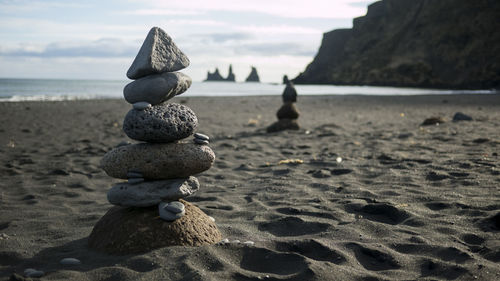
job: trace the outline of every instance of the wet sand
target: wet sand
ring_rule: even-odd
[[[298,106],[301,130],[266,134],[264,128],[277,120],[275,114],[281,105],[281,97],[262,97],[174,98],[172,102],[183,103],[194,110],[200,122],[198,132],[208,134],[217,159],[211,169],[197,176],[201,186],[197,194],[186,199],[214,218],[225,239],[256,242],[253,246],[236,243],[198,247],[168,247],[137,255],[111,256],[87,248],[87,238],[95,224],[112,205],[106,201],[106,192],[117,180],[109,177],[98,167],[101,157],[120,142],[129,140],[121,129],[123,119],[130,106],[122,100],[0,103],[0,270],[0,280],[7,280],[15,273],[22,275],[26,267],[44,271],[46,280],[434,280],[499,280],[500,274],[500,95],[450,95],[445,96],[368,97],[364,96],[299,96]],[[439,125],[421,126],[423,120],[433,116],[443,117],[447,122]],[[474,121],[451,122],[456,111],[472,116]],[[81,265],[65,266],[58,262],[67,257],[81,259]],[[300,163],[282,163],[288,159],[298,159]]]

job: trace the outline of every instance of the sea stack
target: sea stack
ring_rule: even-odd
[[[107,200],[114,205],[97,223],[89,237],[89,246],[96,250],[119,255],[139,253],[162,247],[175,245],[194,246],[218,243],[221,239],[221,234],[212,219],[197,207],[183,199],[199,190],[199,182],[194,175],[209,169],[215,160],[215,155],[208,145],[210,137],[195,132],[199,121],[194,112],[185,105],[166,102],[174,97],[185,92],[191,86],[191,77],[177,71],[186,68],[189,64],[189,59],[176,45],[168,34],[158,27],[153,27],[147,36],[138,54],[127,72],[127,76],[134,81],[124,87],[124,99],[131,104],[132,108],[125,117],[123,129],[127,136],[141,143],[118,146],[109,152],[101,159],[101,167],[111,177],[128,180],[114,185],[107,193]],[[189,141],[184,140],[194,134],[194,139]]]
[[[283,103],[282,107],[278,110],[277,115],[278,121],[274,123],[267,128],[267,132],[275,132],[285,130],[297,130],[300,128],[297,120],[300,114],[295,105],[297,98],[297,93],[293,84],[285,74],[283,80],[286,86],[282,95]]]
[[[256,67],[252,66],[251,68],[251,72],[250,73],[246,79],[245,82],[260,82],[260,79],[258,74],[257,71]]]

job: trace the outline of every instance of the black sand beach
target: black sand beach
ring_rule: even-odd
[[[254,241],[254,245],[238,243],[197,247],[168,247],[137,255],[111,256],[87,248],[87,238],[95,224],[112,205],[106,201],[106,191],[117,181],[107,176],[99,167],[99,161],[105,153],[122,141],[130,141],[121,129],[123,117],[131,106],[121,100],[0,103],[0,175],[0,280],[21,280],[24,269],[33,268],[44,271],[43,280],[440,280],[500,280],[500,95],[447,95],[443,96],[300,96],[298,101],[300,130],[267,134],[264,129],[276,120],[275,114],[281,104],[281,97],[258,97],[176,98],[196,112],[200,123],[197,131],[211,136],[211,146],[217,157],[213,168],[199,175],[200,191],[186,199],[214,218],[223,236],[231,241]],[[420,126],[425,119],[434,116],[443,117],[446,122],[438,125]],[[451,122],[456,111],[472,116],[473,121]],[[59,261],[67,257],[80,259],[81,265],[61,265]]]

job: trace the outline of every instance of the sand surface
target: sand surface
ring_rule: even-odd
[[[276,120],[275,114],[281,105],[281,97],[175,98],[173,102],[184,103],[195,111],[200,122],[198,131],[209,135],[217,158],[211,169],[197,176],[201,185],[199,192],[186,199],[214,218],[225,239],[256,242],[254,247],[237,243],[198,247],[168,247],[137,255],[111,256],[87,248],[87,238],[94,225],[111,206],[106,199],[106,192],[117,180],[109,177],[98,167],[101,157],[120,142],[128,140],[121,128],[123,119],[130,106],[122,100],[0,103],[0,280],[7,280],[15,273],[22,275],[26,267],[45,271],[44,280],[437,280],[500,280],[500,95],[465,96],[445,96],[381,97],[345,96],[298,96],[301,130],[267,134],[264,128]],[[432,116],[441,116],[449,121],[438,126],[420,126],[423,120]],[[474,121],[450,122],[455,112],[462,112],[473,117]],[[81,259],[81,265],[65,266],[58,262],[67,257]],[[300,159],[303,163],[278,164],[286,159]]]

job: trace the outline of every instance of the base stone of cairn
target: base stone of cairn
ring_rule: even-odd
[[[101,161],[101,167],[111,177],[128,180],[116,184],[108,191],[107,198],[110,203],[117,206],[110,209],[95,225],[88,239],[88,244],[90,248],[110,254],[122,255],[140,253],[167,246],[196,246],[218,243],[222,237],[213,219],[198,208],[183,199],[199,190],[200,184],[194,175],[209,169],[215,160],[215,155],[208,145],[210,137],[195,132],[198,120],[194,112],[186,106],[174,103],[166,103],[169,99],[181,94],[191,86],[191,78],[177,71],[189,66],[189,60],[178,48],[166,32],[154,26],[147,36],[138,54],[127,73],[128,78],[136,79],[124,88],[124,98],[134,106],[125,117],[123,128],[128,137],[142,143],[120,145],[106,154]],[[195,138],[189,142],[183,140],[191,135]]]
[[[221,241],[222,237],[215,223],[207,215],[194,205],[181,199],[180,202],[184,204],[185,208],[185,215],[178,219],[172,222],[167,222],[161,219],[158,215],[158,207],[141,208],[133,207],[124,207],[116,206],[112,208],[98,221],[89,237],[89,246],[107,253],[119,255],[140,253],[163,247],[179,245],[184,246],[199,246],[209,244],[214,244]]]
[[[272,124],[266,129],[268,133],[281,131],[286,130],[299,130],[300,128],[297,120],[300,114],[294,103],[297,101],[297,93],[293,84],[285,74],[284,79],[283,79],[286,85],[285,89],[282,95],[283,103],[282,107],[278,110],[277,115],[278,121]]]

